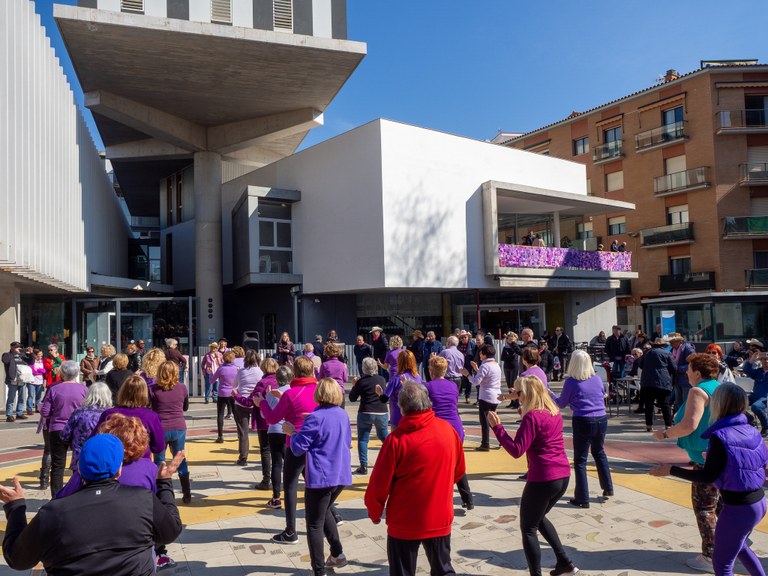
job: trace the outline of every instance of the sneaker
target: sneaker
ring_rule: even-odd
[[[6,422],[13,423],[11,422],[15,422],[15,417],[13,416],[9,416],[6,418]]]
[[[348,562],[346,557],[344,553],[340,553],[337,557],[330,555],[325,562],[325,568],[341,568],[347,566]]]
[[[289,533],[286,529],[280,533],[272,537],[272,542],[274,543],[295,545],[298,544],[298,537],[296,533]]]
[[[156,564],[157,570],[161,570],[175,567],[176,563],[166,554],[158,554]]]
[[[206,398],[204,401],[204,404],[209,404],[209,399]]]
[[[360,475],[367,475],[367,466],[362,465],[353,471],[353,474]]]
[[[578,501],[575,499],[569,499],[568,503],[573,506],[585,509],[588,509],[590,506],[589,502],[582,502]]]
[[[565,564],[557,564],[555,568],[550,571],[550,576],[563,576],[576,574],[580,570],[574,566],[572,562]]]
[[[488,452],[490,451],[490,447],[488,446],[481,446],[483,445],[476,447],[475,451]]]
[[[603,490],[602,496],[605,498],[613,497],[614,495],[614,491],[612,490]]]
[[[527,480],[528,478],[528,473],[526,472],[518,477],[518,480]]]
[[[282,508],[281,499],[279,498],[272,498],[267,502],[266,506],[269,508],[274,509],[280,509]]]
[[[270,479],[266,478],[264,478],[260,483],[255,486],[256,491],[257,490],[271,490],[272,486]]]
[[[462,502],[462,508],[463,508],[469,511],[474,509],[474,505],[472,501],[468,501],[466,502]]]
[[[236,462],[236,465],[239,466],[247,466],[248,464],[248,463],[247,459],[243,459],[239,458]]]
[[[334,506],[331,506],[330,509],[332,516],[333,516],[337,526],[341,526],[345,522],[343,518]]]
[[[710,573],[714,573],[712,559],[700,554],[696,556],[687,560],[686,561],[686,565],[691,568],[697,570],[704,572]]]
[[[22,413],[21,414],[17,414],[16,419],[19,420],[24,420],[28,419],[28,416],[26,414]]]
[[[227,414],[225,417],[226,420],[230,420],[234,418],[233,417],[232,414]]]
[[[215,443],[220,443],[218,444],[224,443],[224,440],[222,436],[218,436],[215,441]]]

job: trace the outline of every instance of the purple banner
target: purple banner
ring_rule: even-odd
[[[616,271],[631,271],[631,252],[611,252],[599,251],[589,252],[575,249],[547,247],[534,247],[518,245],[499,244],[499,267],[555,268],[567,268],[587,270]]]

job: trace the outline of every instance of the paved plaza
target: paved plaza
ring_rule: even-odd
[[[615,486],[615,497],[603,502],[594,470],[590,466],[591,508],[579,510],[566,504],[573,491],[573,479],[566,495],[549,515],[576,565],[586,574],[624,576],[630,574],[695,574],[684,561],[700,551],[700,541],[690,505],[690,484],[673,479],[648,477],[649,462],[665,461],[683,464],[688,459],[670,442],[662,444],[651,440],[640,415],[632,414],[622,405],[620,415],[611,417],[607,445]],[[251,466],[234,466],[238,455],[233,421],[226,421],[225,444],[215,444],[215,415],[213,405],[204,405],[201,399],[193,399],[187,416],[189,427],[187,450],[192,478],[193,503],[179,508],[185,527],[179,540],[168,548],[177,566],[162,573],[177,576],[208,574],[235,576],[250,574],[311,574],[301,508],[299,512],[299,545],[287,546],[270,543],[270,537],[284,528],[284,511],[265,508],[271,492],[254,491],[254,484],[262,479],[256,449],[251,454]],[[513,460],[505,451],[476,452],[480,430],[475,406],[460,404],[460,409],[468,434],[465,447],[470,484],[475,497],[475,510],[462,511],[457,492],[452,541],[454,566],[458,574],[527,574],[518,523],[518,508],[524,482],[517,477],[526,470],[525,460]],[[346,522],[339,529],[350,564],[336,573],[386,575],[386,525],[375,526],[368,518],[362,501],[368,478],[355,476],[354,484],[342,493],[338,507]],[[47,496],[36,489],[42,438],[35,434],[37,416],[24,423],[0,424],[0,481],[6,484],[17,474],[26,488],[30,515],[45,502]],[[752,536],[754,550],[768,568],[768,522],[764,521]],[[346,403],[353,425],[353,466],[357,465],[355,426],[357,404]],[[501,410],[503,424],[511,430],[519,417],[507,408]],[[554,565],[554,556],[544,544],[542,566],[547,570]],[[570,449],[570,413],[565,414],[566,448]],[[427,562],[422,553],[418,572],[428,574]],[[370,446],[373,463],[380,444],[373,439]],[[0,564],[0,576],[18,573]],[[45,573],[41,567],[27,573],[36,575]],[[746,573],[738,563],[736,573]],[[253,434],[251,446],[258,446]]]

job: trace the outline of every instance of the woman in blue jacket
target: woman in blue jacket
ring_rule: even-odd
[[[287,421],[283,426],[284,433],[291,435],[290,449],[297,458],[306,453],[305,486],[305,511],[309,549],[313,574],[319,576],[325,574],[326,568],[340,568],[347,564],[331,507],[345,486],[352,485],[351,468],[351,430],[349,417],[341,407],[342,395],[338,383],[333,378],[323,378],[318,381],[313,398],[319,405],[305,420],[299,432]],[[324,533],[328,539],[330,547],[330,556],[324,562],[323,541]]]
[[[746,393],[737,385],[725,383],[718,386],[712,394],[710,405],[713,423],[701,436],[709,441],[706,460],[703,469],[691,470],[665,464],[653,468],[649,473],[655,476],[671,475],[694,482],[711,483],[719,489],[723,502],[723,506],[717,520],[712,561],[715,575],[720,576],[732,576],[734,562],[738,558],[751,576],[765,576],[759,560],[747,543],[748,536],[766,514],[766,502],[763,487],[766,478],[765,468],[768,463],[768,451],[759,432],[749,422],[746,415],[748,406]]]

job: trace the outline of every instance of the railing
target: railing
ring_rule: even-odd
[[[596,146],[593,150],[593,161],[598,162],[614,158],[618,158],[623,156],[622,147],[622,140],[618,140]]]
[[[740,177],[740,183],[761,183],[768,182],[768,163],[761,163],[746,163],[740,165],[741,174]]]
[[[690,291],[701,290],[713,290],[715,287],[715,272],[697,272],[699,273],[677,274],[665,275],[659,276],[659,291],[664,292]]]
[[[731,236],[741,237],[742,236],[764,236],[768,235],[768,216],[749,216],[745,217],[726,217],[723,219],[724,225],[724,234],[726,237]]]
[[[693,228],[693,222],[682,223],[644,229],[640,231],[641,237],[641,245],[645,246],[660,245],[676,242],[689,241],[694,239]]]
[[[716,116],[718,120],[718,129],[721,130],[757,129],[764,129],[768,128],[768,111],[761,109],[753,109],[749,110],[724,110],[719,112]]]
[[[761,269],[751,269],[745,271],[745,283],[746,287],[768,287],[768,268],[763,268]]]
[[[641,150],[685,138],[684,122],[680,121],[672,124],[669,124],[639,133],[635,137],[635,142],[636,150]]]
[[[654,184],[655,194],[666,194],[685,190],[697,187],[705,187],[709,186],[709,167],[700,167],[679,172],[672,173],[654,178]]]
[[[631,252],[590,252],[569,248],[535,247],[516,245],[500,244],[498,248],[499,254],[499,267],[537,268],[567,268],[583,270],[622,271],[631,271]]]

